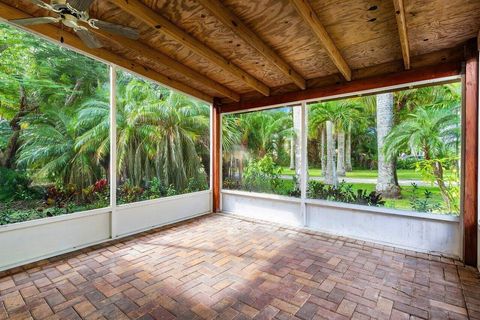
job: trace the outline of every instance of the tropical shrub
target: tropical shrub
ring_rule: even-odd
[[[31,188],[31,181],[28,177],[26,173],[21,171],[0,167],[0,201],[9,201],[22,200],[37,199],[41,197],[41,190],[38,188]]]
[[[360,189],[354,191],[353,185],[349,185],[342,181],[338,186],[332,185],[328,185],[318,181],[310,181],[308,185],[307,194],[309,198],[326,200],[339,202],[372,206],[382,206],[386,203],[382,199],[381,194],[374,191],[370,192]]]
[[[280,184],[280,175],[282,170],[273,160],[272,155],[266,155],[259,160],[250,160],[244,171],[243,178],[243,185],[245,189],[249,191],[260,192],[274,192]]]
[[[120,204],[125,203],[129,203],[139,201],[143,199],[141,198],[145,191],[145,189],[141,187],[133,185],[128,180],[120,186],[118,191],[119,201]]]
[[[413,210],[421,212],[430,212],[439,211],[442,207],[439,202],[435,202],[432,198],[432,192],[428,190],[424,190],[423,199],[419,194],[419,189],[416,183],[412,183],[413,191],[412,189],[412,194],[410,197],[410,204]]]

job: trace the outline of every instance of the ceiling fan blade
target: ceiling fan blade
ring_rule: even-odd
[[[90,7],[94,0],[68,0],[67,3],[71,6],[79,11],[85,12],[83,11],[88,11],[89,7]]]
[[[79,29],[75,31],[79,38],[84,42],[86,46],[93,49],[100,48],[103,46],[101,42],[89,31],[84,29]]]
[[[138,30],[129,27],[116,24],[100,20],[92,19],[94,21],[92,21],[94,26],[106,31],[109,32],[124,36],[125,37],[135,40],[139,38],[139,34]]]
[[[36,4],[36,5],[46,9],[50,10],[52,9],[51,5],[44,2],[40,0],[30,0],[31,3]]]
[[[26,18],[22,19],[10,20],[10,22],[11,22],[18,25],[25,26],[42,24],[51,23],[56,23],[60,21],[60,19],[59,18],[49,17],[36,17],[34,18]]]

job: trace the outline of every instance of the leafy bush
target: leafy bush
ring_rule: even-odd
[[[247,191],[262,192],[274,192],[276,188],[280,185],[280,176],[282,169],[275,163],[270,155],[267,155],[259,160],[251,160],[246,167],[244,171],[243,177],[244,181],[243,180],[244,187]]]
[[[90,186],[82,190],[82,194],[83,200],[86,204],[91,204],[99,202],[102,203],[108,203],[109,199],[109,190],[108,186],[109,186],[107,179],[100,179]]]
[[[61,215],[68,213],[65,209],[61,208],[51,207],[53,208],[39,209],[28,209],[14,210],[12,209],[0,210],[0,225],[4,225],[32,220],[44,218]]]
[[[413,158],[408,158],[402,159],[398,158],[396,162],[396,169],[407,169],[407,170],[416,168],[416,164],[418,161],[417,159]]]
[[[413,191],[412,189],[412,194],[410,198],[410,204],[413,210],[421,212],[432,212],[440,210],[442,207],[439,202],[435,202],[432,198],[432,193],[428,190],[424,190],[424,196],[422,200],[419,195],[419,190],[418,186],[414,183],[412,183]]]
[[[223,188],[229,190],[237,190],[241,189],[241,185],[240,181],[235,179],[229,178],[224,178],[223,183]]]
[[[141,198],[145,191],[145,189],[137,186],[132,185],[128,180],[123,184],[121,185],[118,191],[119,191],[119,203],[129,203],[139,201],[143,199]]]
[[[2,167],[0,167],[0,201],[7,201],[24,200],[37,199],[41,197],[41,193],[40,190],[30,187],[31,181],[25,172],[18,171]]]
[[[54,206],[60,208],[66,207],[67,203],[74,202],[76,198],[79,194],[75,185],[69,184],[65,186],[60,185],[48,187],[45,198],[45,204],[48,206]]]
[[[372,206],[382,206],[386,203],[382,199],[381,194],[377,193],[373,191],[369,193],[367,191],[360,189],[355,192],[353,189],[353,185],[348,185],[342,181],[338,186],[328,185],[318,181],[310,181],[308,185],[307,194],[309,198],[316,199],[320,199],[339,202]]]

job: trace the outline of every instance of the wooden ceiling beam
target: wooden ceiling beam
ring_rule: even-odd
[[[313,32],[316,36],[325,49],[327,53],[333,62],[347,81],[350,81],[352,77],[352,73],[350,68],[343,57],[323,25],[315,12],[307,0],[289,0],[295,8],[298,13]]]
[[[148,59],[154,62],[157,62],[177,72],[183,76],[202,83],[205,86],[234,101],[239,101],[241,96],[237,93],[215,81],[200,73],[195,70],[190,68],[170,57],[162,53],[139,41],[132,40],[121,36],[116,35],[100,30],[92,29],[92,32],[108,41],[113,41],[125,48],[131,50],[140,56]]]
[[[75,35],[67,31],[50,24],[30,26],[26,28],[55,41],[66,45],[119,66],[172,88],[202,100],[209,102],[213,102],[213,97],[189,86],[183,83],[170,78],[147,67],[120,56],[106,49],[90,49]],[[20,10],[0,2],[0,14],[1,18],[8,20],[26,18],[32,17],[32,16]]]
[[[409,70],[411,66],[410,57],[409,41],[408,36],[407,28],[405,11],[404,6],[404,0],[393,0],[397,25],[403,58],[405,70]]]
[[[332,97],[341,95],[358,93],[366,91],[391,87],[401,85],[407,85],[414,82],[425,81],[442,78],[457,76],[461,74],[461,65],[460,61],[454,61],[452,62],[429,66],[398,72],[373,76],[355,80],[348,82],[322,86],[317,88],[311,88],[306,90],[291,92],[265,97],[250,101],[241,101],[237,103],[233,103],[225,104],[220,107],[222,113],[241,111],[264,107],[282,105],[286,105],[304,100],[318,99]]]
[[[248,44],[257,50],[261,54],[271,63],[277,67],[280,71],[288,77],[301,89],[306,89],[306,80],[296,71],[270,47],[253,31],[240,19],[218,0],[196,0],[206,8],[221,21],[224,25],[228,27]]]
[[[266,96],[270,94],[269,87],[230,61],[226,59],[217,52],[183,30],[138,0],[109,0],[109,1],[128,13],[146,24],[152,28],[169,36],[199,55],[207,59],[226,71],[230,73],[254,89]]]

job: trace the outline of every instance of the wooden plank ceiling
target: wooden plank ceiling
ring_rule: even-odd
[[[239,0],[95,0],[89,13],[93,17],[138,28],[141,34],[140,40],[134,41],[105,34],[99,35],[104,45],[104,49],[88,50],[69,36],[64,38],[68,44],[126,67],[130,65],[134,71],[200,98],[209,101],[218,96],[225,105],[236,101],[248,101],[268,96],[314,88],[357,79],[463,59],[462,46],[469,40],[477,37],[480,27],[480,1],[476,0],[273,0],[243,1]],[[27,0],[0,0],[0,16],[6,20],[30,16],[43,16],[47,13]],[[34,26],[34,30],[56,39],[60,33],[55,33],[51,27]]]

